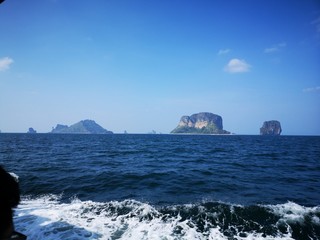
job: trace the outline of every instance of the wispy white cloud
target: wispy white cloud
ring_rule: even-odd
[[[252,66],[245,61],[246,60],[242,60],[235,58],[233,59],[231,59],[225,67],[224,69],[226,72],[233,73],[238,73],[249,72],[251,67]]]
[[[315,26],[316,28],[316,32],[320,34],[320,17],[318,17],[318,18],[312,21],[311,24]]]
[[[303,89],[303,92],[307,93],[308,92],[320,92],[320,86],[315,86],[317,87],[312,87]]]
[[[223,55],[228,53],[232,50],[230,49],[221,49],[218,51],[218,55]]]
[[[4,58],[0,58],[0,71],[4,71],[8,69],[9,69],[10,65],[13,63],[13,59],[12,59],[8,57],[2,57]]]
[[[317,39],[320,40],[320,17],[318,17],[318,18],[312,21],[311,23],[315,28],[315,34]]]
[[[266,53],[270,53],[278,51],[278,48],[274,47],[270,47],[272,48],[267,48],[263,51]]]
[[[265,48],[264,51],[266,53],[271,53],[279,51],[285,47],[286,47],[286,43],[284,42],[278,44],[271,46],[273,47]]]

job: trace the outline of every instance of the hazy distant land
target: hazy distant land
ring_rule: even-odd
[[[52,129],[51,133],[56,134],[113,134],[113,132],[105,129],[95,122],[96,121],[90,120],[83,120],[70,126],[58,124],[57,125],[56,127]]]

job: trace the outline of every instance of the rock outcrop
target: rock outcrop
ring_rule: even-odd
[[[194,114],[190,116],[182,116],[178,125],[175,129],[171,131],[171,133],[178,134],[229,134],[231,133],[223,129],[222,117],[218,115],[212,113],[206,112],[201,112],[203,113]]]
[[[265,121],[260,129],[260,135],[272,135],[270,136],[280,135],[282,131],[281,125],[279,121],[273,120],[269,121]]]
[[[55,133],[72,134],[110,134],[114,133],[103,128],[92,120],[83,120],[79,122],[75,124],[74,124],[69,127],[66,125],[57,124],[57,126],[56,127],[52,129],[51,133]]]
[[[34,134],[38,132],[35,130],[31,127],[32,128],[29,128],[27,133],[29,133]]]
[[[50,133],[62,133],[69,130],[68,129],[69,127],[67,125],[57,124],[58,125],[54,128],[52,128],[52,132]]]

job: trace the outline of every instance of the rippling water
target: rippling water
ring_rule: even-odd
[[[289,136],[273,137],[251,136],[134,135],[80,135],[24,134],[0,134],[0,162],[8,171],[13,172],[19,176],[23,200],[15,215],[16,228],[34,239],[231,239],[320,239],[320,137],[297,137]]]

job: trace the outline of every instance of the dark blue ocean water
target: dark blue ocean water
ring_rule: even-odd
[[[166,135],[133,135],[129,134],[99,135],[8,134],[0,134],[0,163],[5,169],[18,175],[23,199],[15,215],[16,228],[34,239],[224,239],[308,239],[320,239],[320,137],[287,136],[273,137],[254,136]]]

